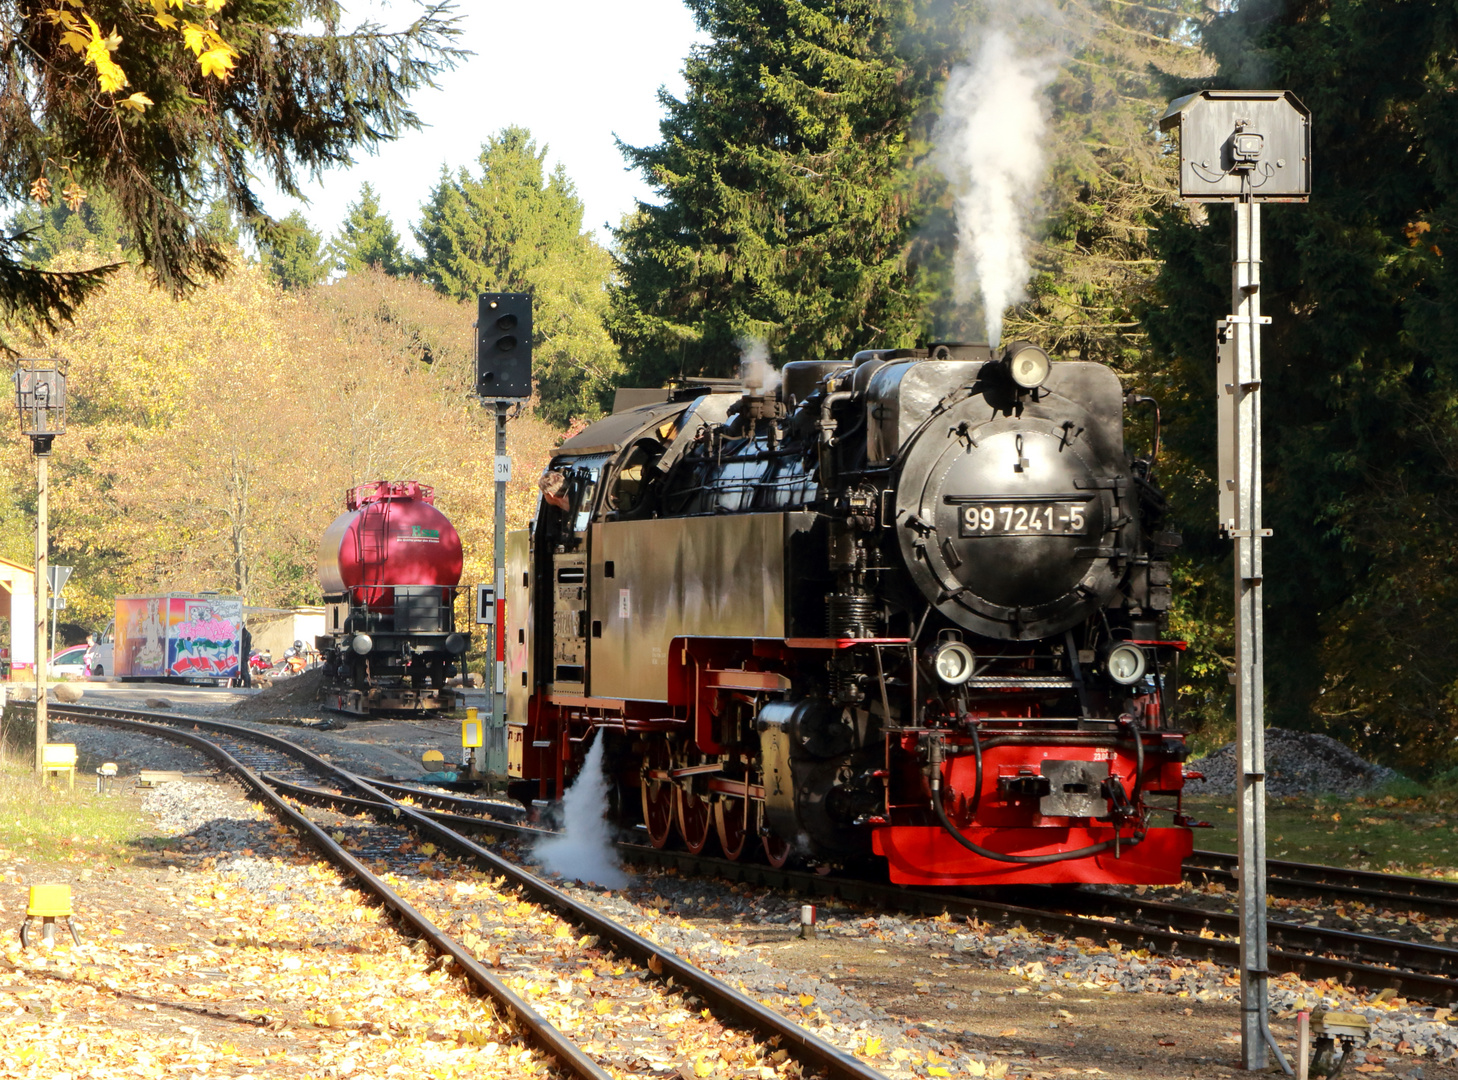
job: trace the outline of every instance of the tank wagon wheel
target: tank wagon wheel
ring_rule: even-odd
[[[767,861],[773,868],[778,869],[784,867],[789,860],[791,853],[791,843],[771,833],[765,831],[764,812],[761,804],[759,819],[760,832],[763,851]]]
[[[641,783],[643,821],[647,829],[651,845],[655,848],[664,848],[672,834],[674,815],[674,785],[670,780],[649,778],[648,770],[669,770],[670,758],[666,745],[661,742],[654,741],[649,743],[644,759],[644,773]]]
[[[738,861],[745,851],[749,834],[747,815],[747,800],[741,797],[729,796],[721,794],[712,806],[715,827],[723,853],[731,861]]]
[[[702,795],[685,791],[682,787],[675,785],[675,796],[677,820],[679,831],[689,852],[696,855],[702,853],[707,846],[714,833],[713,816],[710,800]]]

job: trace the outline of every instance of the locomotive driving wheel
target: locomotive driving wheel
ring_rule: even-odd
[[[762,803],[759,815],[759,829],[763,849],[766,859],[773,868],[778,869],[784,867],[789,860],[792,851],[790,842],[781,838],[767,830]]]
[[[667,744],[659,740],[650,740],[644,755],[643,772],[641,776],[642,812],[651,845],[655,848],[663,848],[667,843],[672,832],[674,816],[674,786],[670,778],[652,778],[651,772],[666,773],[670,767],[670,756]]]
[[[713,806],[714,823],[723,853],[731,861],[738,861],[746,849],[749,836],[748,800],[742,797],[720,794]]]
[[[687,791],[682,786],[674,785],[677,820],[680,833],[689,852],[696,855],[702,853],[713,834],[712,811],[709,799],[701,795]]]

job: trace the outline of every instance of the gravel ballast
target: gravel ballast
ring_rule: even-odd
[[[1367,761],[1343,744],[1325,735],[1272,728],[1265,731],[1266,790],[1269,797],[1282,797],[1332,793],[1359,794],[1380,787],[1399,776],[1393,770]],[[1234,793],[1237,764],[1237,746],[1232,743],[1204,757],[1190,762],[1189,769],[1204,775],[1204,781],[1190,781],[1185,790],[1192,795],[1229,795]]]

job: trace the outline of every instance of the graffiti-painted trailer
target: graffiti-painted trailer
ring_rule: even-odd
[[[227,683],[240,676],[240,639],[244,621],[242,599],[209,594],[171,594],[124,596],[116,598],[115,618],[93,655],[92,676],[111,678]]]

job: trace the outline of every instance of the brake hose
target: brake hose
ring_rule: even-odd
[[[951,821],[941,800],[941,766],[944,759],[942,751],[943,745],[939,736],[930,739],[928,764],[932,807],[941,825],[957,843],[976,854],[995,861],[1027,865],[1043,865],[1100,854],[1115,847],[1115,840],[1107,841],[1076,850],[1038,855],[1014,855],[997,852],[981,846],[966,838]],[[980,743],[973,741],[978,757],[978,775],[977,794],[980,799],[981,764]],[[1120,843],[1127,847],[1133,847],[1142,841],[1144,835],[1137,833],[1131,838]]]

